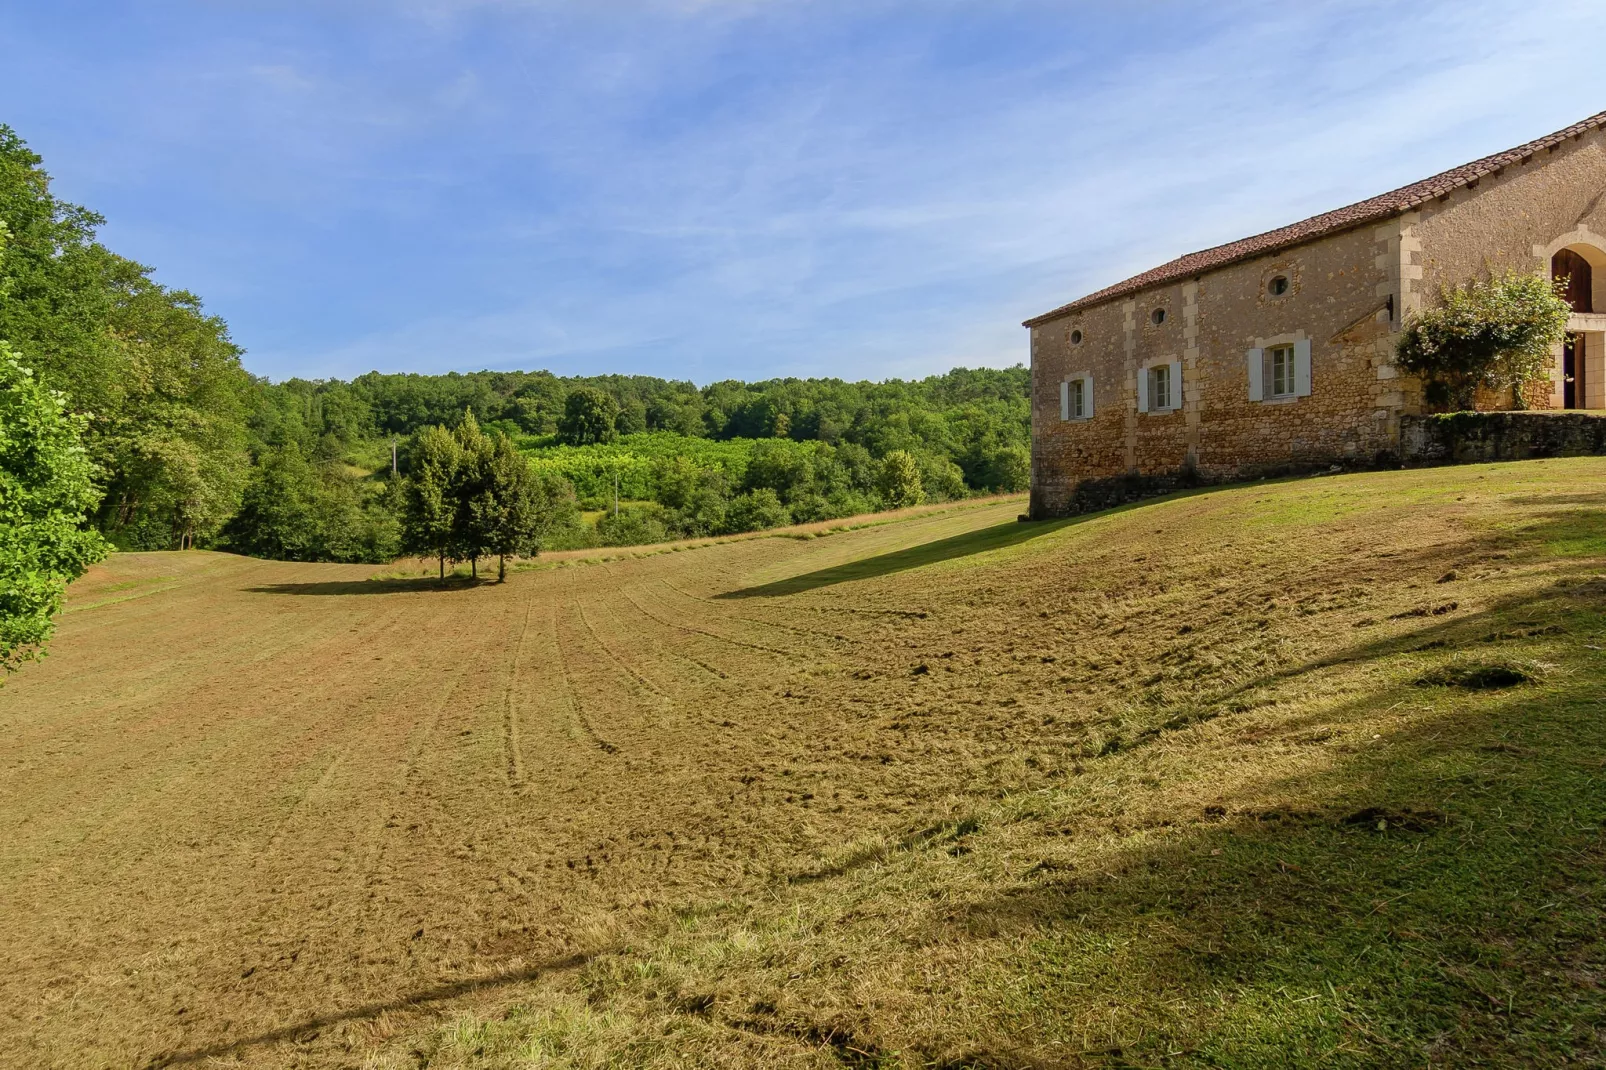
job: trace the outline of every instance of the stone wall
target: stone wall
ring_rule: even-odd
[[[1090,481],[1103,490],[1170,482],[1183,477],[1212,482],[1279,470],[1349,461],[1365,462],[1397,441],[1397,417],[1406,397],[1393,371],[1389,291],[1401,264],[1400,226],[1392,222],[1328,236],[1303,246],[1065,315],[1032,328],[1033,408],[1033,487],[1031,516],[1053,516],[1085,509]],[[1261,401],[1249,400],[1248,350],[1304,340],[1311,344],[1311,393],[1306,397]],[[1176,361],[1182,365],[1181,406],[1170,412],[1138,411],[1137,382],[1151,365]],[[1061,420],[1059,383],[1083,375],[1092,376],[1094,416],[1083,420]],[[1268,284],[1280,275],[1290,282],[1286,293],[1274,294]]]
[[[1429,415],[1406,414],[1400,418],[1400,450],[1383,449],[1370,456],[1246,465],[1230,473],[1208,473],[1186,466],[1146,474],[1090,478],[1076,483],[1059,514],[1027,514],[1031,520],[1048,515],[1073,515],[1106,509],[1181,490],[1224,483],[1352,470],[1519,460],[1561,456],[1606,455],[1606,412],[1534,410],[1473,412]]]
[[[1550,257],[1561,247],[1575,249],[1595,264],[1596,307],[1606,308],[1606,133],[1597,130],[1483,177],[1472,184],[1390,220],[1325,236],[1310,243],[1040,321],[1031,326],[1033,468],[1030,516],[1041,517],[1086,510],[1093,501],[1119,498],[1192,480],[1212,482],[1331,466],[1371,466],[1400,456],[1403,419],[1422,412],[1421,386],[1393,366],[1394,348],[1404,317],[1436,300],[1437,289],[1501,268],[1548,273]],[[1256,402],[1248,399],[1247,351],[1301,339],[1311,343],[1312,387],[1309,397]],[[1139,413],[1137,380],[1151,364],[1182,362],[1182,405],[1174,411]],[[1094,416],[1084,420],[1060,419],[1059,383],[1083,374],[1093,381]],[[1525,389],[1523,402],[1529,410],[1561,405],[1560,351],[1551,381]],[[1510,409],[1515,399],[1506,391],[1480,394],[1478,408]],[[1274,294],[1266,284],[1280,274],[1290,281],[1286,294]]]
[[[1563,248],[1572,249],[1593,264],[1593,307],[1606,309],[1606,132],[1597,131],[1535,154],[1524,162],[1490,174],[1419,209],[1413,231],[1421,247],[1419,275],[1408,305],[1432,304],[1443,287],[1459,285],[1471,278],[1511,269],[1549,275],[1552,257]],[[1563,397],[1559,348],[1550,382],[1525,390],[1525,405],[1530,408],[1561,408]],[[1510,408],[1510,399],[1480,399],[1478,408]],[[1598,355],[1591,353],[1590,368],[1600,367]]]
[[[1407,464],[1467,463],[1578,455],[1606,454],[1606,413],[1598,412],[1545,410],[1539,411],[1472,412],[1404,417],[1401,426],[1401,456]]]
[[[1523,164],[1511,166],[1420,207],[1413,230],[1421,246],[1420,280],[1413,289],[1430,302],[1441,286],[1455,286],[1492,270],[1550,271],[1550,258],[1558,249],[1580,243],[1595,247],[1606,247],[1606,206],[1601,193],[1606,189],[1606,132],[1594,131],[1572,142],[1538,153]],[[1597,272],[1594,280],[1595,302],[1606,302],[1606,280]]]

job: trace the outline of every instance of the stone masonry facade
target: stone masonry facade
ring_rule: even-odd
[[[1331,464],[1371,464],[1400,455],[1402,419],[1424,411],[1420,385],[1392,364],[1403,321],[1447,287],[1505,268],[1548,273],[1558,251],[1573,250],[1594,266],[1595,303],[1568,323],[1578,340],[1575,408],[1606,407],[1606,313],[1606,264],[1606,112],[1555,135],[1327,215],[1187,257],[1028,321],[1032,371],[1032,517],[1057,516],[1111,503],[1097,488],[1112,485],[1166,487],[1190,480],[1220,481]],[[1273,396],[1265,353],[1298,354],[1303,378],[1293,396]],[[1561,408],[1563,359],[1559,350],[1551,384],[1530,385],[1523,398],[1529,408]],[[1181,375],[1169,407],[1144,406],[1160,364]],[[1515,398],[1479,395],[1479,408],[1512,408]]]

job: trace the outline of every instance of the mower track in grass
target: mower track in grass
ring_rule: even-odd
[[[263,562],[204,552],[118,555],[74,585],[52,653],[0,687],[0,947],[0,1065],[345,1067],[704,1066],[1564,1066],[1606,1062],[1602,912],[1606,907],[1606,461],[1574,459],[1257,484],[1177,497],[1069,521],[1017,525],[1018,499],[929,513],[821,538],[770,537],[563,559],[495,584],[439,583],[370,567]]]

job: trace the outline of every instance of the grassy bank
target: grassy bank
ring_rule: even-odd
[[[447,584],[365,567],[268,562],[207,553],[117,555],[75,585],[53,654],[0,689],[0,805],[14,820],[0,860],[9,968],[0,978],[0,1065],[527,1067],[1575,1066],[1605,1062],[1606,898],[1606,460],[1580,459],[1350,475],[1222,488],[1067,521],[1016,524],[1019,501],[957,505],[817,538],[762,537],[589,556],[589,567],[531,569],[500,585]]]
[[[1000,716],[1034,730],[993,758],[982,783],[930,783],[918,804],[871,832],[781,868],[765,893],[680,906],[658,926],[494,1015],[462,1019],[428,1037],[429,1065],[729,1065],[974,1066],[1581,1065],[1602,1059],[1606,814],[1606,501],[1597,460],[1361,476],[1230,490],[1067,525],[1021,546],[967,559],[940,581],[866,583],[864,605],[919,605],[943,626],[917,626],[902,664],[885,666],[886,762],[901,763],[910,750],[975,747]],[[796,787],[831,778],[821,759]],[[931,731],[946,712],[967,725]]]

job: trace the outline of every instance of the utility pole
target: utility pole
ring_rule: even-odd
[[[616,520],[619,514],[619,470],[616,462],[613,470],[614,484],[614,500],[613,515]]]
[[[392,474],[394,478],[398,471],[397,460],[397,445],[398,439],[393,435],[392,448]]]

